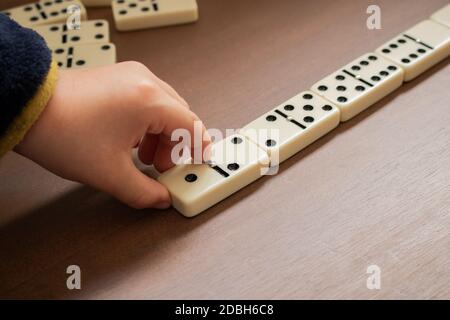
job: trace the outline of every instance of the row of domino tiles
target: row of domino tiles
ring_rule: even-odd
[[[40,25],[63,22],[67,19],[67,5],[74,4],[80,8],[81,19],[86,19],[86,11],[85,6],[92,7],[96,7],[111,6],[114,20],[117,29],[121,31],[125,31],[181,24],[193,22],[198,20],[198,8],[196,0],[41,0],[34,3],[5,10],[3,13],[9,15],[19,23],[25,26],[33,28]]]
[[[401,86],[403,82],[411,80],[450,55],[450,4],[433,15],[430,20],[425,20],[395,37],[377,49],[358,58],[313,85],[310,90],[302,92],[281,104],[245,126],[239,132],[213,144],[211,148],[211,162],[202,164],[180,164],[161,174],[158,179],[170,192],[173,206],[186,217],[193,217],[261,177],[267,169],[287,159],[338,126],[340,122],[347,121]]]
[[[95,67],[112,64],[116,63],[116,48],[114,44],[110,43],[110,36],[109,25],[106,20],[86,20],[87,16],[86,9],[80,1],[76,0],[41,0],[41,1],[9,9],[3,12],[20,24],[26,27],[31,28],[42,36],[45,40],[52,52],[53,58],[61,69],[74,69],[90,67]],[[71,29],[67,27],[66,19],[75,11],[79,13],[80,23],[81,28],[77,29]]]

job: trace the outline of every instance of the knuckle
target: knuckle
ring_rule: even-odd
[[[130,91],[135,102],[140,105],[144,104],[145,105],[152,101],[156,96],[158,91],[158,87],[156,83],[150,79],[140,78],[141,79],[134,80],[131,84],[131,89]]]
[[[140,71],[145,70],[143,71],[148,71],[148,69],[143,63],[135,61],[124,61],[126,62],[122,62],[119,64],[131,71]]]
[[[157,83],[150,79],[142,79],[136,82],[136,90],[137,90],[139,94],[145,97],[149,95],[154,95],[159,89],[159,85],[158,87]]]
[[[187,111],[189,111],[188,114],[189,120],[191,120],[193,122],[200,121],[200,120],[196,114],[190,110]]]

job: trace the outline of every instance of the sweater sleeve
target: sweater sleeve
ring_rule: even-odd
[[[43,38],[33,31],[22,27],[5,15],[0,13],[0,158],[20,142],[44,109],[51,97],[57,80],[57,65],[52,62],[51,53]]]

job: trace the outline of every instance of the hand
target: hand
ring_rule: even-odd
[[[142,64],[135,62],[123,62],[115,65],[92,69],[67,71],[60,71],[58,83],[53,96],[38,120],[29,131],[23,141],[14,149],[19,153],[29,158],[45,168],[64,178],[90,185],[113,195],[123,202],[135,208],[145,208],[149,207],[166,208],[170,206],[170,195],[164,186],[139,171],[132,161],[131,152],[133,148],[139,146],[138,155],[142,162],[149,165],[153,164],[157,170],[163,171],[173,166],[171,159],[171,149],[175,142],[170,139],[172,131],[178,128],[188,129],[193,137],[194,121],[199,121],[198,117],[190,111],[187,102],[177,94],[174,89],[157,77]],[[206,133],[202,150],[208,145],[209,139]]]

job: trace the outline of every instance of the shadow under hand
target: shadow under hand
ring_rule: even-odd
[[[147,269],[157,267],[158,263],[172,257],[164,255],[171,246],[177,245],[177,239],[210,219],[230,206],[232,202],[222,203],[194,219],[184,218],[173,209],[163,211],[152,209],[136,210],[129,208],[103,193],[85,186],[80,186],[41,207],[33,210],[14,220],[0,227],[0,298],[21,298],[56,299],[85,297],[115,281],[120,281],[130,275],[136,267],[143,263]],[[68,291],[66,284],[67,277],[66,268],[72,264],[80,266],[83,276],[83,290]]]

